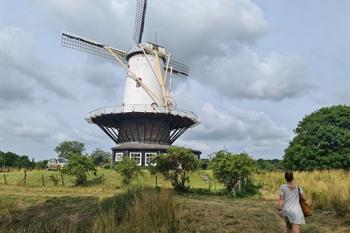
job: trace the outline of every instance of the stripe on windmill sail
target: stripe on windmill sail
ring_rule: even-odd
[[[62,33],[62,38],[61,42],[62,46],[84,52],[92,54],[110,59],[114,61],[115,61],[115,59],[106,48],[106,45],[103,44],[80,36],[65,32],[66,33]],[[123,62],[127,63],[126,58],[125,60],[126,54],[126,52],[108,46],[112,51],[120,57]]]
[[[137,0],[136,8],[136,12],[134,30],[133,35],[132,37],[134,42],[138,44],[141,43],[142,39],[143,30],[144,30],[145,17],[147,5],[147,0]]]

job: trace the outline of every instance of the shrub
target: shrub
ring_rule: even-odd
[[[94,165],[90,159],[85,156],[78,154],[74,154],[69,161],[68,165],[64,166],[62,170],[63,175],[64,174],[73,175],[75,176],[75,184],[78,185],[82,185],[86,184],[87,177],[87,173],[91,172],[95,172],[93,173],[96,174],[96,169]]]
[[[97,148],[91,153],[90,158],[95,165],[98,166],[106,168],[106,166],[110,166],[111,162],[111,154],[108,152],[106,152],[98,148]]]
[[[50,174],[49,177],[52,182],[53,182],[54,186],[57,186],[59,182],[59,177],[55,174]]]
[[[187,148],[179,147],[170,147],[167,151],[167,153],[156,157],[152,162],[155,165],[150,169],[153,174],[157,173],[161,173],[166,179],[170,181],[175,191],[187,191],[189,187],[186,187],[186,183],[189,183],[189,173],[198,169],[199,165],[199,162],[192,150]]]
[[[255,162],[248,154],[244,153],[239,154],[235,154],[225,151],[220,151],[216,153],[214,158],[211,162],[211,167],[213,171],[214,176],[216,177],[219,182],[223,183],[226,187],[227,191],[235,193],[235,188],[239,181],[243,181],[249,178],[252,173],[256,170],[256,166]]]
[[[122,178],[122,183],[123,185],[127,185],[131,184],[132,180],[138,176],[141,172],[141,169],[132,158],[127,157],[123,157],[122,161],[118,162],[115,166],[115,170],[121,174]]]
[[[45,169],[47,166],[48,160],[42,160],[44,161],[39,161],[35,163],[35,168],[38,169]]]

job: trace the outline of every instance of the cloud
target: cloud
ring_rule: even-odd
[[[153,40],[154,30],[158,31],[160,42],[173,53],[175,57],[179,56],[184,59],[189,61],[193,61],[204,55],[209,56],[218,56],[224,51],[242,44],[253,44],[264,35],[268,30],[268,24],[261,9],[256,4],[251,1],[239,0],[204,0],[200,1],[194,0],[176,1],[166,0],[158,0],[150,3],[149,8],[145,31]]]
[[[75,98],[62,87],[51,77],[56,74],[52,72],[50,65],[46,64],[36,56],[31,34],[17,27],[7,27],[0,29],[0,71],[3,78],[1,80],[1,84],[8,83],[3,85],[10,88],[8,91],[0,92],[0,99],[3,105],[7,101],[15,101],[18,99],[23,99],[24,101],[33,99],[34,89],[37,86],[45,89],[50,92],[54,93],[61,98],[73,99]]]
[[[279,140],[278,139],[266,140],[255,140],[257,141],[248,140],[243,143],[243,151],[244,151],[249,154],[254,156],[257,157],[257,155],[261,158],[265,157],[270,158],[279,158],[283,155],[283,151],[287,146],[289,142],[290,141],[286,139],[288,138],[283,138]]]
[[[239,0],[204,0],[200,1],[194,0],[175,1],[169,0],[155,0],[149,2],[146,17],[144,41],[150,41],[155,42],[155,31],[158,33],[159,42],[177,56],[190,60],[204,54],[219,54],[223,50],[238,44],[253,43],[263,36],[268,31],[268,25],[260,8],[253,1]],[[78,0],[74,1],[66,0],[55,0],[49,1],[37,0],[38,5],[46,11],[52,22],[67,30],[104,42],[122,49],[129,49],[132,45],[131,39],[134,23],[136,1],[122,0],[90,1]],[[98,25],[98,27],[91,27],[91,25]]]
[[[81,65],[79,69],[79,77],[81,81],[86,83],[97,90],[102,94],[103,98],[110,100],[115,100],[117,91],[121,92],[121,88],[124,87],[126,76],[126,71],[119,66],[118,64],[107,61],[103,59],[95,59],[91,57],[87,61],[87,62]],[[98,60],[98,62],[95,61]]]
[[[26,103],[30,103],[34,101],[35,99],[32,88],[31,86],[26,84],[22,77],[6,76],[0,79],[0,110],[15,105],[13,104]],[[0,67],[1,72],[5,70]],[[20,82],[23,85],[19,85]],[[3,74],[7,72],[5,71],[5,72]]]
[[[279,126],[274,122],[264,112],[255,112],[243,110],[233,106],[227,108],[221,111],[217,109],[210,103],[205,103],[198,113],[199,118],[201,121],[201,125],[193,129],[191,134],[186,137],[191,140],[197,139],[200,140],[234,140],[238,141],[245,140],[254,140],[252,141],[265,140],[289,139],[289,134],[287,129]]]
[[[209,57],[204,57],[196,62],[195,68],[196,72],[193,76],[201,82],[221,95],[235,99],[266,99],[279,101],[285,98],[295,98],[307,93],[312,84],[312,77],[308,71],[302,59],[297,57],[289,57],[276,53],[272,53],[265,57],[261,58],[255,52],[248,48],[244,48],[227,54],[223,54],[221,58],[213,59]]]
[[[38,142],[43,142],[48,140],[46,139],[50,136],[50,132],[47,129],[41,128],[32,127],[27,125],[20,125],[22,126],[15,127],[14,130],[14,135],[19,136],[17,137],[25,138]]]

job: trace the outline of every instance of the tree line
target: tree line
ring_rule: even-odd
[[[35,168],[37,164],[38,163],[35,163],[33,159],[31,161],[27,155],[19,155],[15,153],[11,152],[6,152],[0,151],[0,166],[3,167],[7,167],[26,168]]]
[[[57,157],[62,158],[70,159],[74,156],[84,156],[90,159],[95,166],[98,166],[108,168],[111,166],[111,153],[104,151],[100,148],[96,148],[91,154],[84,153],[85,149],[85,145],[83,143],[76,141],[65,141],[56,146],[55,150],[57,154]],[[34,158],[30,159],[28,155],[19,155],[13,152],[4,152],[0,150],[0,169],[7,168],[44,169],[47,167],[48,160],[35,161]]]

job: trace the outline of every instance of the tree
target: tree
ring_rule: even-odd
[[[236,154],[231,153],[224,150],[216,153],[210,164],[212,170],[215,177],[219,182],[223,183],[226,187],[227,191],[234,192],[237,184],[240,180],[242,181],[249,178],[249,177],[256,169],[256,164],[254,160],[246,153]]]
[[[43,161],[39,161],[35,163],[35,168],[38,169],[45,169],[47,166],[48,160],[41,160]]]
[[[12,152],[5,152],[7,153],[1,152],[0,154],[0,158],[1,166],[12,167],[14,167],[17,159],[19,158],[19,155],[16,154]]]
[[[5,158],[5,153],[1,151],[0,152],[0,165],[1,167],[5,166],[6,161]]]
[[[259,170],[268,171],[272,171],[283,170],[283,167],[282,160],[276,159],[268,160],[270,159],[264,160],[266,159],[259,159],[256,161],[257,167]]]
[[[13,165],[14,167],[23,168],[30,168],[34,166],[34,164],[29,160],[28,156],[22,155],[24,156],[19,156],[15,161]]]
[[[59,153],[58,154],[58,157],[60,157],[68,159],[74,154],[80,154],[80,156],[85,149],[85,147],[83,143],[76,141],[65,141],[61,143],[55,148],[55,152]]]
[[[141,169],[136,163],[134,159],[127,157],[123,157],[123,159],[115,165],[115,170],[121,174],[122,178],[122,183],[123,185],[127,185],[131,184],[133,179],[134,179],[141,173]]]
[[[334,106],[330,107],[326,107],[312,113],[304,118],[299,122],[297,127],[294,131],[296,135],[290,143],[288,147],[285,151],[283,162],[285,167],[290,169],[297,170],[331,169],[350,169],[350,106]]]
[[[111,154],[100,149],[101,148],[97,148],[91,153],[90,157],[93,163],[97,166],[103,166],[111,163]]]
[[[186,191],[188,188],[185,183],[189,183],[189,173],[198,169],[199,165],[199,162],[192,150],[188,148],[178,147],[170,147],[166,154],[162,154],[154,158],[152,162],[154,165],[151,169],[152,173],[161,173],[166,179],[170,181],[175,191]]]
[[[20,156],[15,153],[11,152],[7,152],[5,153],[1,151],[0,152],[0,166],[3,167],[3,166],[8,167],[28,168],[30,168],[34,167],[34,163],[33,163],[29,160],[28,156],[24,155]]]
[[[66,166],[64,166],[61,172],[64,174],[73,175],[76,177],[75,182],[76,185],[82,185],[86,184],[87,178],[87,173],[92,172],[96,173],[96,169],[95,166],[89,158],[80,154],[72,154],[68,163]]]

